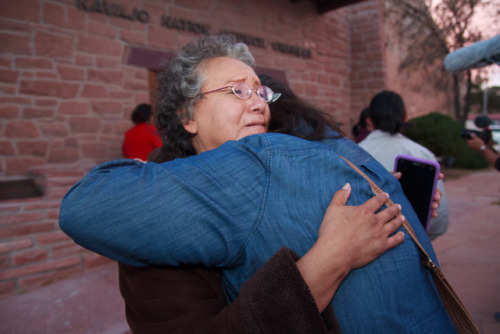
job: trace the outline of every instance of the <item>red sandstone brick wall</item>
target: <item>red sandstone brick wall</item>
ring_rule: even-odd
[[[363,108],[367,107],[372,97],[378,92],[386,88],[386,75],[385,44],[383,26],[383,0],[374,0],[376,1],[363,2],[356,6],[352,6],[352,11],[350,17],[351,22],[350,26],[351,32],[351,72],[350,77],[351,119],[351,125],[358,121],[359,114]]]
[[[327,111],[340,121],[347,133],[368,97],[384,83],[383,39],[380,35],[380,0],[373,0],[318,16],[312,3],[303,1],[293,4],[288,0],[234,2],[230,0],[215,2],[200,0],[180,1],[119,0],[106,2],[119,4],[129,11],[134,7],[151,13],[151,20],[146,24],[77,9],[77,0],[48,1],[36,0],[0,1],[0,181],[29,176],[34,178],[45,190],[44,196],[31,199],[0,201],[0,295],[39,286],[102,263],[106,260],[77,246],[58,229],[59,204],[64,193],[93,166],[100,162],[120,157],[120,147],[123,133],[132,125],[128,116],[137,103],[149,102],[148,71],[144,68],[126,65],[129,48],[140,48],[171,53],[197,35],[162,27],[160,23],[161,12],[173,17],[210,25],[212,33],[223,28],[263,38],[268,42],[278,42],[311,50],[312,58],[306,59],[252,46],[258,66],[284,71],[289,83],[298,94]]]
[[[31,173],[39,185],[46,190],[43,197],[6,201],[0,202],[0,295],[7,294],[17,291],[21,292],[37,286],[48,284],[53,281],[66,277],[77,272],[110,262],[111,261],[98,255],[87,251],[78,246],[61,231],[58,226],[59,208],[61,199],[68,189],[82,177],[91,166],[83,166],[63,167],[41,167],[32,169]]]

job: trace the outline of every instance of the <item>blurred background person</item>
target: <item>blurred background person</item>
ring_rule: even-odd
[[[362,110],[358,122],[353,126],[351,131],[352,133],[353,140],[355,143],[359,143],[368,136],[372,129],[369,129],[367,125],[366,120],[368,118],[369,114],[369,108],[367,107]]]
[[[495,151],[480,138],[472,133],[471,135],[471,139],[467,140],[467,142],[470,148],[478,152],[486,158],[490,165],[500,171],[500,155]]]
[[[127,130],[124,136],[124,140],[122,146],[122,152],[124,157],[130,159],[139,159],[145,162],[150,152],[156,148],[161,147],[162,143],[161,137],[155,126],[150,123],[152,112],[152,107],[148,104],[138,104],[131,115],[131,119],[135,126],[128,130]]]
[[[437,161],[436,157],[431,151],[401,134],[400,131],[407,118],[406,109],[403,100],[400,95],[392,91],[382,91],[374,96],[370,102],[369,111],[369,115],[366,120],[367,127],[373,129],[364,140],[358,144],[367,151],[389,171],[393,171],[396,157],[401,154],[410,155],[418,158]],[[441,191],[441,199],[439,208],[437,210],[437,217],[431,218],[427,232],[428,236],[432,240],[442,235],[447,231],[449,220],[449,215],[448,202],[446,198],[443,181],[439,179],[437,189]]]

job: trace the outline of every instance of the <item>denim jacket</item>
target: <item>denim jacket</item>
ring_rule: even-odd
[[[353,189],[347,205],[360,205],[373,196],[368,183],[338,156],[344,156],[359,167],[397,203],[402,204],[403,212],[431,257],[436,260],[431,244],[395,178],[359,146],[346,139],[326,139],[321,142],[312,142],[281,134],[264,134],[247,137],[237,142],[228,142],[216,149],[195,156],[166,163],[141,163],[130,160],[111,161],[96,167],[82,180],[70,189],[61,203],[60,227],[79,244],[93,251],[129,265],[176,265],[187,264],[222,268],[224,287],[229,300],[233,300],[238,294],[240,286],[282,246],[290,247],[301,257],[314,245],[324,214],[335,192],[348,181]],[[371,263],[350,273],[337,290],[332,302],[343,333],[454,333],[455,329],[441,301],[428,271],[421,265],[418,250],[405,233],[405,242],[386,253]]]

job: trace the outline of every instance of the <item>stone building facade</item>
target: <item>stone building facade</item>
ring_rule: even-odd
[[[383,5],[382,0],[356,1],[339,1],[348,5],[319,14],[314,1],[266,0],[223,0],[215,1],[193,0],[18,0],[0,2],[0,190],[0,295],[33,288],[110,261],[80,248],[61,232],[58,226],[59,204],[64,193],[92,167],[101,162],[122,157],[120,149],[124,132],[131,127],[130,113],[137,104],[152,102],[156,72],[162,62],[188,41],[204,33],[232,32],[248,44],[256,59],[259,71],[268,73],[284,80],[302,97],[323,109],[342,124],[343,130],[348,134],[360,111],[379,90],[389,87],[385,51]]]

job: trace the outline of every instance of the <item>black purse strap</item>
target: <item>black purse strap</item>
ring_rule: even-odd
[[[466,334],[473,333],[480,334],[472,321],[470,316],[465,307],[439,267],[435,264],[418,240],[413,229],[406,219],[404,220],[403,226],[405,230],[411,238],[419,250],[421,255],[422,264],[430,270],[432,278],[440,295],[444,305],[448,312],[459,333]],[[378,194],[384,191],[377,185],[361,170],[347,159],[341,156],[349,165],[352,168],[367,180],[374,194]],[[394,204],[390,198],[384,203],[389,206]]]

